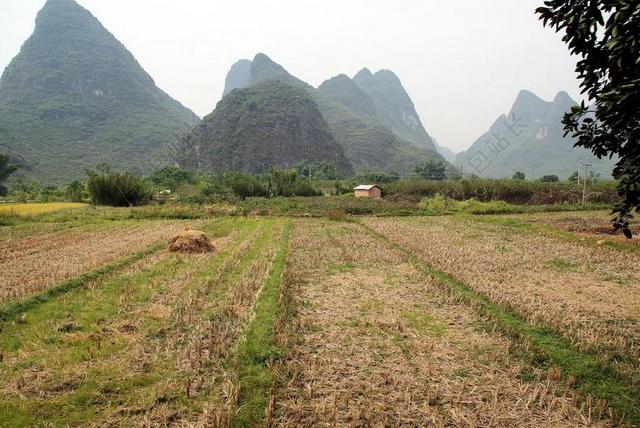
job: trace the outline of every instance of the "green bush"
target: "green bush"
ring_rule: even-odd
[[[257,197],[264,196],[266,192],[265,186],[254,176],[244,173],[237,172],[235,173],[228,173],[223,175],[222,180],[222,188],[228,188],[236,196],[242,199],[250,197]]]
[[[483,202],[472,199],[470,200],[456,202],[456,211],[470,214],[479,215],[503,214],[523,212],[520,206],[509,204],[503,201],[497,201]]]
[[[512,178],[512,179],[517,180],[525,180],[526,178],[526,174],[520,171],[516,171],[518,172],[515,172]]]
[[[334,163],[327,161],[314,162],[302,161],[293,165],[293,167],[299,175],[317,180],[336,180],[340,175]]]
[[[7,196],[8,190],[3,184],[6,179],[18,169],[18,165],[12,163],[10,158],[8,155],[0,153],[0,196]]]
[[[311,181],[298,175],[298,173],[294,170],[284,170],[274,169],[269,171],[267,178],[267,194],[269,197],[280,196],[288,197],[293,196],[301,196],[305,197],[316,196],[321,196],[322,192],[315,188],[315,187]]]
[[[539,179],[540,182],[547,183],[558,182],[560,181],[558,176],[556,175],[545,175]]]
[[[169,166],[152,172],[148,177],[150,182],[162,190],[167,189],[174,190],[183,185],[191,185],[195,184],[194,172],[183,170],[177,167]]]
[[[423,198],[418,205],[419,208],[427,212],[432,213],[443,214],[451,211],[454,207],[454,200],[446,197],[440,194],[437,194],[433,197],[427,198]]]
[[[12,186],[8,196],[11,200],[19,202],[35,201],[36,202],[50,202],[67,200],[65,193],[65,189],[50,185],[46,185],[36,181],[19,181]]]
[[[69,184],[66,188],[65,192],[65,196],[68,201],[75,202],[83,202],[87,196],[86,186],[81,181],[75,180]]]
[[[87,185],[91,200],[94,204],[113,206],[135,206],[142,205],[150,201],[153,194],[150,185],[141,178],[127,173],[91,173],[89,180]]]
[[[430,159],[422,163],[417,166],[414,171],[420,176],[427,180],[441,181],[446,180],[446,166],[443,161],[437,161]]]

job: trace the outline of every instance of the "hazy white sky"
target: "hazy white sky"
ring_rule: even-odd
[[[559,90],[565,90],[576,99],[580,96],[574,70],[575,60],[552,29],[544,28],[533,13],[543,0],[282,0],[275,1],[237,0],[77,0],[90,10],[134,55],[161,88],[201,116],[212,111],[223,90],[225,75],[232,63],[241,58],[252,58],[256,52],[264,52],[294,75],[316,86],[326,79],[340,73],[352,75],[365,66],[374,71],[383,68],[391,69],[400,77],[413,100],[428,132],[442,144],[458,151],[465,149],[489,127],[499,114],[507,112],[520,89],[528,89],[549,101]],[[4,69],[33,30],[35,16],[46,0],[0,0],[0,71]]]

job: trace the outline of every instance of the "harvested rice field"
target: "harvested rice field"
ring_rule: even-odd
[[[634,234],[633,239],[628,239],[619,231],[615,231],[611,226],[611,213],[598,211],[594,212],[572,213],[550,213],[543,215],[513,216],[512,219],[526,226],[536,228],[567,237],[574,236],[583,241],[588,240],[597,244],[640,253],[640,225],[637,221],[630,226]]]
[[[300,308],[298,316],[288,332],[291,350],[276,401],[275,424],[286,426],[369,426],[373,425],[400,426],[573,426],[593,423],[586,408],[580,406],[571,392],[554,378],[521,383],[525,367],[509,355],[509,339],[483,332],[483,319],[463,303],[439,289],[433,279],[417,270],[399,251],[368,233],[358,225],[323,222],[295,223],[290,245],[301,250],[291,253],[288,270],[293,294]]]
[[[66,209],[86,207],[87,205],[82,203],[60,202],[51,202],[49,203],[6,203],[0,204],[0,215],[4,215],[26,217],[40,214],[53,212]]]
[[[612,362],[624,373],[631,374],[638,371],[640,362],[640,257],[633,253],[606,247],[587,245],[583,242],[551,238],[473,219],[456,217],[433,217],[414,219],[367,219],[366,224],[396,243],[409,249],[422,261],[439,270],[453,276],[500,305],[510,308],[533,324],[547,326],[572,341],[579,350],[595,353]]]
[[[640,255],[626,242],[609,245],[565,226],[567,222],[597,224],[607,214],[574,212],[501,216],[376,217],[312,218],[219,216],[186,220],[136,219],[79,208],[64,214],[20,221],[0,227],[0,426],[200,426],[204,427],[303,426],[384,426],[591,427],[638,426],[640,420]]]
[[[61,281],[101,266],[126,255],[138,252],[153,243],[168,238],[171,233],[176,231],[177,227],[172,224],[158,224],[139,226],[130,224],[99,231],[70,230],[9,241],[0,245],[0,270],[4,273],[0,283],[0,302],[12,298],[18,298],[34,292],[42,290]]]

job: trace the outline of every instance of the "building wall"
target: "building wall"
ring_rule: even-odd
[[[377,198],[381,198],[381,190],[375,187],[369,190],[356,190],[355,193],[355,197],[362,197]]]

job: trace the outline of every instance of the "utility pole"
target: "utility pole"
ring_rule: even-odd
[[[584,166],[584,173],[583,186],[582,207],[584,207],[586,203],[586,188],[588,177],[588,168],[592,166],[592,165],[587,163],[583,163],[582,166]]]

